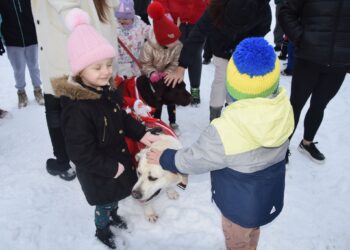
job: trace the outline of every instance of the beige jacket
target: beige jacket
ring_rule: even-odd
[[[119,0],[107,0],[108,5],[111,6],[109,13],[108,13],[110,22],[105,24],[100,22],[95,8],[93,0],[31,0],[32,10],[38,39],[39,51],[39,61],[41,72],[41,77],[43,84],[44,93],[49,94],[54,94],[51,84],[50,79],[65,75],[69,75],[70,71],[67,53],[67,40],[69,33],[64,23],[65,16],[70,9],[74,8],[80,8],[85,11],[90,15],[91,23],[117,50],[116,20],[114,16],[114,9],[118,6]]]
[[[179,40],[174,48],[165,48],[157,43],[155,36],[153,31],[150,31],[150,36],[148,40],[144,45],[143,49],[141,51],[139,60],[142,65],[142,73],[149,77],[151,73],[155,71],[166,72],[173,72],[177,68],[181,50],[183,46]]]

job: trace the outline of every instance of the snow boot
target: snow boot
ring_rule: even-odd
[[[220,117],[221,113],[222,107],[210,107],[210,122],[215,119],[219,117]]]
[[[17,91],[18,99],[18,108],[22,108],[27,106],[28,102],[28,100],[25,90],[19,90]]]
[[[43,105],[45,104],[44,99],[41,88],[39,87],[38,87],[34,89],[34,93],[35,99],[39,105]]]
[[[70,162],[59,162],[55,159],[51,158],[47,160],[46,164],[46,168],[48,173],[54,176],[58,176],[57,175],[62,179],[67,181],[71,181],[72,180],[76,177],[76,173],[71,167],[69,163]]]
[[[200,92],[199,88],[191,88],[191,95],[192,97],[191,102],[191,106],[193,106],[197,107],[200,103]]]
[[[117,212],[118,208],[111,210],[110,219],[110,225],[115,226],[121,229],[125,229],[124,230],[128,229],[127,223],[126,222],[122,217],[117,214]]]
[[[0,109],[0,119],[4,118],[8,115],[8,111],[7,111]]]
[[[304,154],[310,158],[313,161],[319,164],[323,164],[325,161],[325,157],[318,149],[315,145],[316,144],[319,142],[313,142],[309,144],[311,145],[305,145],[302,140],[299,145],[298,150],[300,152]]]
[[[116,249],[116,245],[113,238],[114,236],[109,227],[108,225],[107,227],[106,227],[102,229],[96,229],[96,231],[95,235],[102,243],[106,245],[110,248],[112,249]]]

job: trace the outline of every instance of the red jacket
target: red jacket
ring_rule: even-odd
[[[179,16],[180,18],[181,23],[184,23],[195,24],[202,15],[204,12],[208,4],[209,0],[155,0],[153,1],[158,2],[162,4],[165,9],[165,13],[170,13],[175,23],[177,23],[177,20]]]

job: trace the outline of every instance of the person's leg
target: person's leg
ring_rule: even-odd
[[[150,25],[150,23],[147,13],[142,13],[144,14],[139,14],[139,17],[140,15],[142,22],[143,20],[146,24]]]
[[[44,105],[44,98],[42,94],[41,85],[40,74],[38,62],[38,46],[37,44],[25,47],[25,53],[26,63],[29,70],[30,75],[34,89],[34,95],[36,100],[38,104],[43,105]]]
[[[25,52],[25,48],[21,47],[19,47],[7,46],[6,48],[8,57],[14,72],[14,76],[16,83],[15,87],[16,87],[18,91],[24,91],[26,86],[25,77],[25,67],[26,63]]]
[[[204,61],[203,59],[203,64],[209,64],[211,60],[213,55],[212,52],[211,46],[208,40],[205,42],[204,49],[203,57]]]
[[[44,95],[45,103],[45,108],[47,124],[51,141],[53,148],[53,152],[56,158],[57,159],[48,159],[46,165],[47,171],[51,174],[56,176],[57,174],[61,178],[65,180],[71,180],[75,178],[75,172],[71,168],[69,161],[70,161],[66,151],[65,143],[60,122],[62,121],[60,117],[61,113],[61,107],[59,98],[54,97],[53,95],[46,94]]]
[[[25,78],[25,66],[26,62],[25,55],[25,49],[22,47],[18,47],[8,46],[6,47],[7,51],[8,58],[12,66],[14,73],[15,83],[16,81],[15,87],[17,88],[18,100],[18,108],[26,107],[28,103],[28,99],[25,90],[26,85]]]
[[[225,242],[227,250],[247,250],[256,249],[258,243],[260,231],[259,228],[244,228],[234,223],[223,216],[222,217],[222,225],[225,238]]]
[[[312,62],[296,58],[295,66],[291,86],[291,90],[290,101],[293,108],[294,116],[295,127],[293,132],[288,139],[291,139],[297,127],[300,117],[301,112],[303,108],[311,94],[320,77],[320,66]]]
[[[284,33],[282,28],[278,20],[278,16],[280,12],[280,7],[281,9],[282,4],[277,4],[276,7],[275,18],[276,16],[276,23],[275,27],[273,31],[275,47],[276,48],[274,49],[278,51],[278,47],[280,50],[283,42],[283,37]]]
[[[156,108],[153,116],[158,119],[161,119],[162,109],[163,105],[159,106]]]
[[[119,216],[117,212],[118,210],[118,202],[115,202],[113,205],[113,207],[110,213],[110,224],[117,227],[121,229],[128,229],[127,224],[124,219],[120,216]]]
[[[228,60],[214,56],[213,59],[213,63],[215,67],[214,79],[211,87],[210,100],[210,121],[220,116],[221,112],[221,110],[225,102],[227,93],[225,85],[226,77],[226,70],[228,62]]]
[[[103,243],[113,249],[117,248],[113,239],[114,236],[109,227],[110,223],[110,219],[111,211],[114,209],[115,205],[114,203],[108,203],[110,204],[100,205],[96,205],[95,210],[95,220],[96,232],[95,236]]]
[[[318,83],[314,90],[313,90],[310,102],[310,107],[307,112],[305,117],[304,124],[304,140],[309,142],[313,142],[315,136],[323,120],[324,112],[328,104],[338,92],[345,78],[346,74],[346,68],[325,68],[325,70],[320,74],[320,78]]]

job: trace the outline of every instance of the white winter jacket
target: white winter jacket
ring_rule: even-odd
[[[100,23],[93,0],[31,0],[32,10],[38,39],[39,51],[39,61],[41,72],[41,77],[43,84],[44,93],[49,94],[54,94],[51,84],[50,79],[64,75],[69,75],[70,73],[67,51],[67,41],[69,33],[64,23],[65,16],[70,9],[74,8],[80,8],[90,14],[91,24],[93,26],[117,49],[116,20],[114,14],[114,9],[119,5],[119,0],[107,0],[107,4],[111,7],[108,15],[109,23]]]

